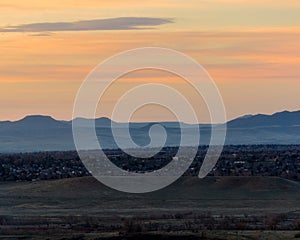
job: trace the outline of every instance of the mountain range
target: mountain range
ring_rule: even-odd
[[[21,152],[44,151],[56,151],[75,150],[72,132],[72,121],[64,121],[56,120],[49,116],[32,115],[17,121],[0,121],[0,152]],[[260,114],[243,116],[227,122],[227,130],[226,145],[269,144],[300,144],[300,111],[289,112],[285,111],[269,115]],[[118,148],[112,136],[111,124],[113,122],[107,118],[99,118],[95,119],[96,133],[102,148]],[[142,146],[146,145],[150,142],[149,131],[154,122],[147,122],[135,123],[133,122],[129,124],[131,137],[137,144]],[[166,146],[178,146],[180,143],[180,130],[178,122],[158,122],[165,128],[167,135]],[[211,126],[208,124],[199,124],[201,140],[200,144],[205,145],[209,143],[211,131]],[[83,130],[89,121],[95,121],[92,119],[76,118],[77,123]],[[182,126],[186,129],[187,133],[193,133],[197,125],[184,123]],[[117,128],[123,129],[127,124],[114,122]],[[154,130],[154,134],[160,130]]]

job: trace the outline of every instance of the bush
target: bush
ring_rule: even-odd
[[[295,228],[296,230],[300,230],[300,219],[298,219],[295,223]]]
[[[298,234],[295,234],[294,238],[300,238],[300,233],[296,233]]]

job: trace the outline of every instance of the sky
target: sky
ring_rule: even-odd
[[[74,101],[77,92],[84,79],[95,66],[111,56],[120,52],[139,47],[160,47],[173,49],[188,55],[204,66],[215,82],[222,96],[227,114],[227,119],[232,119],[243,115],[260,113],[269,114],[285,110],[300,110],[300,0],[191,0],[141,1],[135,0],[113,1],[91,0],[82,1],[58,0],[45,1],[29,0],[0,0],[0,120],[16,120],[32,114],[49,115],[57,119],[71,120]],[[183,92],[195,108],[200,122],[209,122],[209,117],[203,100],[198,97],[183,79],[173,75],[156,71],[148,71],[141,73],[132,73],[118,79],[102,100],[102,108],[97,110],[97,116],[110,117],[112,109],[118,98],[132,87],[141,84],[155,82],[167,84]],[[170,112],[158,106],[152,106],[139,110],[133,117],[133,121],[150,121],[173,120],[174,116]]]

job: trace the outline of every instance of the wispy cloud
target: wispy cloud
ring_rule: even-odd
[[[0,32],[43,32],[70,31],[83,31],[106,30],[129,30],[150,29],[157,26],[169,23],[173,23],[173,19],[163,18],[139,17],[121,17],[119,18],[99,19],[78,21],[72,22],[50,22],[36,23],[17,25],[0,28]]]
[[[44,37],[50,36],[53,34],[45,32],[44,33],[40,33],[30,34],[30,36]]]

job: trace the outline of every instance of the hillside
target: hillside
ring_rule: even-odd
[[[145,194],[128,194],[115,191],[106,187],[91,177],[82,177],[69,179],[35,182],[10,182],[0,183],[0,211],[4,214],[22,214],[28,212],[32,214],[38,214],[46,210],[48,214],[59,214],[67,211],[72,214],[83,212],[88,213],[121,211],[122,212],[133,212],[161,210],[164,211],[187,211],[191,209],[204,212],[211,211],[217,213],[251,213],[291,211],[299,210],[300,190],[300,183],[284,179],[273,177],[208,177],[202,180],[196,177],[185,177],[180,179],[175,183],[165,189],[156,192]]]

